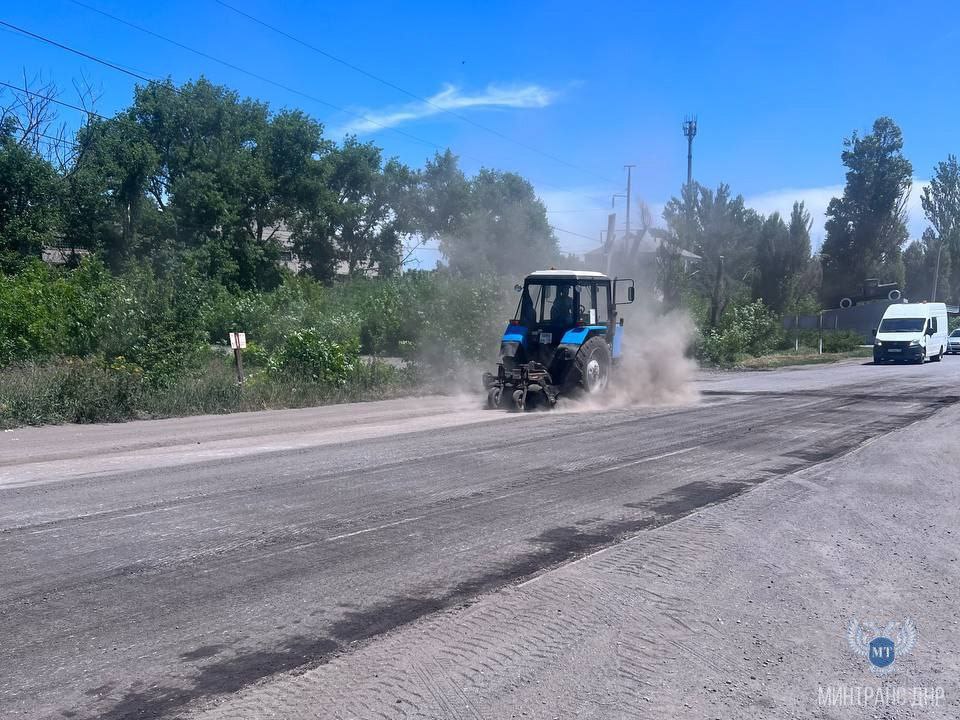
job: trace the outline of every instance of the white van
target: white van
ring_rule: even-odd
[[[948,323],[945,303],[903,303],[890,305],[885,312],[877,331],[874,346],[874,361],[878,363],[886,361],[909,361],[921,363],[928,358],[938,362],[946,352],[948,347]]]

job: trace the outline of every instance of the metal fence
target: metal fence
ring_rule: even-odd
[[[843,331],[851,331],[860,335],[864,344],[873,344],[877,328],[887,308],[893,301],[882,300],[863,303],[847,308],[825,310],[818,314],[799,314],[783,316],[783,325],[786,330]]]
[[[787,331],[806,330],[817,330],[825,332],[842,330],[856,332],[861,336],[864,344],[873,344],[877,329],[887,308],[891,305],[907,302],[904,298],[896,301],[881,300],[861,303],[848,308],[840,308],[825,310],[818,314],[797,314],[783,316],[783,326]],[[960,314],[959,306],[947,305],[947,312],[952,315]]]

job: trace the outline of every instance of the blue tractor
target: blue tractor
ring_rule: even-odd
[[[503,334],[496,374],[485,373],[483,377],[488,407],[521,410],[537,407],[553,407],[561,396],[600,393],[608,386],[612,369],[621,357],[623,322],[616,311],[617,305],[634,302],[635,289],[633,279],[612,279],[599,272],[552,270],[532,272],[516,289],[521,295],[516,313]],[[617,301],[618,291],[624,291],[626,299]]]

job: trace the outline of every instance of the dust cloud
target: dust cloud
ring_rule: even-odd
[[[624,336],[621,360],[612,371],[607,389],[599,394],[585,397],[561,399],[557,406],[564,411],[586,411],[622,407],[690,404],[698,401],[699,393],[694,382],[697,365],[687,354],[696,329],[688,314],[678,310],[663,314],[644,308],[642,303],[640,307],[627,306],[624,316]]]

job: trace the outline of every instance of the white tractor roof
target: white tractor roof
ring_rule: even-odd
[[[593,271],[569,270],[559,270],[554,269],[548,270],[536,271],[528,275],[526,279],[563,279],[568,280],[573,279],[577,280],[598,279],[610,279],[605,274]]]

